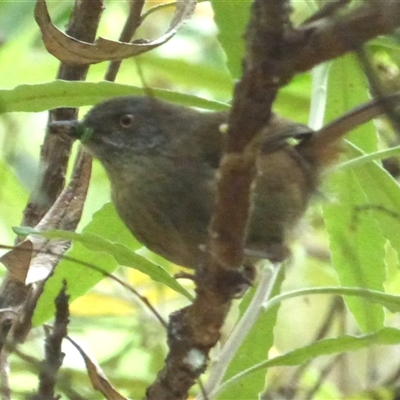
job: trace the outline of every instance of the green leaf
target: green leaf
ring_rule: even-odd
[[[204,63],[199,63],[193,64],[190,59],[167,58],[158,56],[151,52],[141,55],[141,66],[146,72],[146,76],[153,74],[156,76],[164,76],[164,79],[168,79],[176,85],[184,86],[185,90],[181,92],[187,92],[197,87],[203,93],[210,93],[214,99],[231,99],[233,90],[233,81],[227,68],[223,65],[212,66]],[[129,62],[129,59],[124,62]]]
[[[400,187],[398,183],[381,165],[376,162],[371,162],[362,166],[354,168],[353,171],[356,173],[363,190],[367,197],[366,203],[362,205],[364,207],[358,211],[358,214],[363,214],[366,212],[371,212],[384,236],[388,239],[395,250],[400,254],[400,237],[399,233],[400,221],[400,213],[397,211],[400,210]],[[352,154],[358,157],[364,153],[353,147]]]
[[[334,201],[324,204],[323,211],[327,230],[329,237],[333,265],[338,273],[341,285],[351,287],[359,286],[383,292],[383,284],[386,278],[384,258],[385,254],[384,246],[385,240],[371,211],[358,212],[359,207],[369,203],[363,180],[365,176],[371,168],[377,168],[371,164],[366,164],[356,169],[340,171],[331,175],[329,182],[329,189],[334,197]],[[367,93],[365,80],[353,57],[349,55],[333,62],[331,66],[328,86],[327,119],[332,119],[367,100]],[[364,331],[373,331],[383,327],[384,319],[384,313],[382,307],[377,304],[367,307],[361,299],[345,298],[346,303],[360,327]],[[367,152],[376,151],[377,139],[373,124],[369,123],[357,129],[349,135],[349,139],[353,144]],[[373,190],[377,190],[375,182]]]
[[[311,92],[311,77],[309,73],[304,73],[294,77],[290,84],[280,89],[276,101],[274,101],[274,111],[278,112],[281,115],[294,120],[296,122],[306,124],[308,123],[310,97],[309,93]]]
[[[0,180],[1,184],[0,189],[0,218],[4,225],[11,226],[19,222],[21,217],[21,210],[24,208],[28,194],[22,187],[20,183],[9,166],[8,166],[0,160]],[[11,231],[5,232],[10,235]]]
[[[35,232],[50,239],[61,238],[75,241],[73,247],[67,254],[68,258],[63,259],[57,266],[53,275],[46,282],[44,291],[38,303],[34,316],[34,325],[40,325],[54,314],[53,300],[57,295],[64,279],[67,280],[68,293],[73,300],[84,294],[105,276],[99,271],[91,268],[86,264],[91,264],[107,273],[112,273],[119,265],[123,265],[134,268],[148,275],[154,280],[162,283],[191,299],[190,294],[167,272],[160,266],[149,261],[134,251],[142,247],[133,237],[117,216],[114,207],[109,203],[93,215],[93,219],[85,228],[82,234],[72,232],[57,230],[41,232]],[[80,264],[79,260],[83,261],[85,265]]]
[[[232,389],[233,387],[238,388],[238,383],[243,384],[244,378],[249,379],[249,376],[260,371],[264,371],[268,368],[279,366],[295,366],[300,365],[319,356],[354,351],[370,347],[373,345],[394,345],[400,343],[400,330],[393,328],[385,328],[367,335],[357,336],[343,336],[336,338],[324,339],[274,358],[268,360],[252,367],[246,370],[227,381],[217,389],[217,393],[213,393],[212,396],[223,393],[228,388]]]
[[[271,359],[264,363],[263,367],[267,367],[288,365],[299,365],[311,359],[314,359],[319,356],[358,350],[375,345],[394,345],[400,343],[400,330],[393,328],[384,328],[374,333],[358,336],[347,335],[336,338],[323,339],[312,344],[287,353],[284,355]]]
[[[80,243],[90,250],[101,253],[105,253],[113,256],[120,266],[121,265],[131,267],[149,276],[152,280],[163,283],[178,292],[185,295],[190,298],[189,293],[167,272],[160,266],[149,261],[142,256],[136,253],[131,249],[119,243],[115,243],[96,235],[88,233],[83,234],[60,230],[52,230],[48,231],[40,232],[41,235],[49,239],[65,239]]]
[[[245,47],[244,36],[250,13],[251,1],[244,0],[236,1],[230,1],[212,0],[212,6],[215,14],[214,18],[219,31],[218,38],[221,45],[225,52],[227,59],[227,65],[233,77],[237,80],[241,75],[241,65]]]
[[[385,241],[371,212],[357,213],[356,209],[367,201],[357,178],[353,172],[348,171],[341,174],[335,174],[336,181],[331,180],[331,188],[336,188],[337,201],[324,205],[324,216],[327,230],[329,234],[332,261],[339,276],[341,286],[356,286],[383,291],[383,282],[385,281],[384,248]],[[362,300],[345,298],[346,302],[362,330],[367,331],[375,330],[383,326],[384,318],[383,310],[379,305],[367,306]]]
[[[275,306],[284,300],[301,296],[305,296],[322,294],[346,296],[355,296],[380,305],[386,308],[390,311],[394,313],[400,312],[400,296],[388,294],[383,292],[366,289],[355,287],[335,287],[323,286],[325,287],[309,288],[296,290],[283,293],[272,298],[265,306],[266,310]]]
[[[367,83],[365,78],[354,55],[350,54],[330,62],[327,96],[327,104],[325,116],[325,121],[328,122],[340,116],[344,113],[352,109],[369,100],[369,96],[367,88]],[[377,137],[374,125],[370,122],[359,127],[350,133],[347,137],[352,143],[366,152],[377,151]]]
[[[76,107],[95,104],[110,97],[125,95],[142,95],[147,94],[144,88],[110,82],[102,82],[94,83],[90,82],[68,81],[59,80],[47,83],[30,85],[21,85],[9,90],[0,90],[0,113],[18,111],[36,112],[61,107]],[[172,101],[185,105],[207,109],[218,110],[228,109],[228,105],[224,103],[216,101],[204,99],[196,96],[163,89],[151,89],[151,93],[161,99]]]

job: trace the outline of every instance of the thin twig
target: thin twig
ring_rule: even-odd
[[[45,357],[41,365],[39,376],[39,386],[37,394],[31,397],[30,400],[54,400],[59,397],[55,395],[55,389],[57,374],[63,362],[64,356],[61,347],[63,339],[67,336],[67,329],[69,322],[69,307],[68,305],[69,297],[66,293],[66,281],[64,281],[60,292],[55,300],[56,308],[55,322],[53,328],[47,335],[45,349]]]
[[[142,22],[141,15],[142,10],[145,2],[144,0],[130,0],[130,5],[129,14],[119,38],[119,42],[129,42]],[[122,60],[112,61],[109,65],[105,75],[105,80],[110,81],[115,81],[118,72],[121,64]]]

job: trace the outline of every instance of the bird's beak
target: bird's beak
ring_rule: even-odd
[[[77,139],[80,139],[82,135],[82,127],[80,122],[76,120],[68,120],[66,121],[59,121],[51,122],[49,125],[49,133],[59,135],[59,134],[68,136],[69,137]]]

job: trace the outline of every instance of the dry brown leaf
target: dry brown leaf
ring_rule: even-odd
[[[19,244],[0,258],[0,262],[3,263],[13,278],[18,281],[25,284],[26,278],[28,273],[31,260],[32,256],[33,246],[32,242],[29,240],[25,240]]]
[[[93,388],[99,391],[104,395],[107,400],[129,400],[117,392],[112,386],[106,377],[100,366],[96,362],[96,361],[89,356],[74,340],[67,336],[67,338],[79,352],[83,358],[85,362],[86,366]]]
[[[41,29],[43,41],[47,50],[54,56],[64,63],[69,64],[77,65],[98,63],[104,61],[120,60],[141,54],[163,44],[173,37],[179,29],[193,14],[197,0],[178,0],[170,26],[164,35],[154,40],[141,43],[126,43],[109,40],[99,37],[94,44],[80,41],[62,32],[52,24],[45,0],[37,0],[34,13],[36,21]]]

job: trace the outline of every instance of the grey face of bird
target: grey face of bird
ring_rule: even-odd
[[[80,124],[81,135],[80,139],[84,146],[97,158],[105,164],[117,162],[119,158],[125,159],[129,157],[135,163],[135,156],[149,156],[166,151],[170,140],[167,131],[160,126],[157,115],[158,104],[152,99],[131,96],[114,99],[104,102],[92,108]]]

